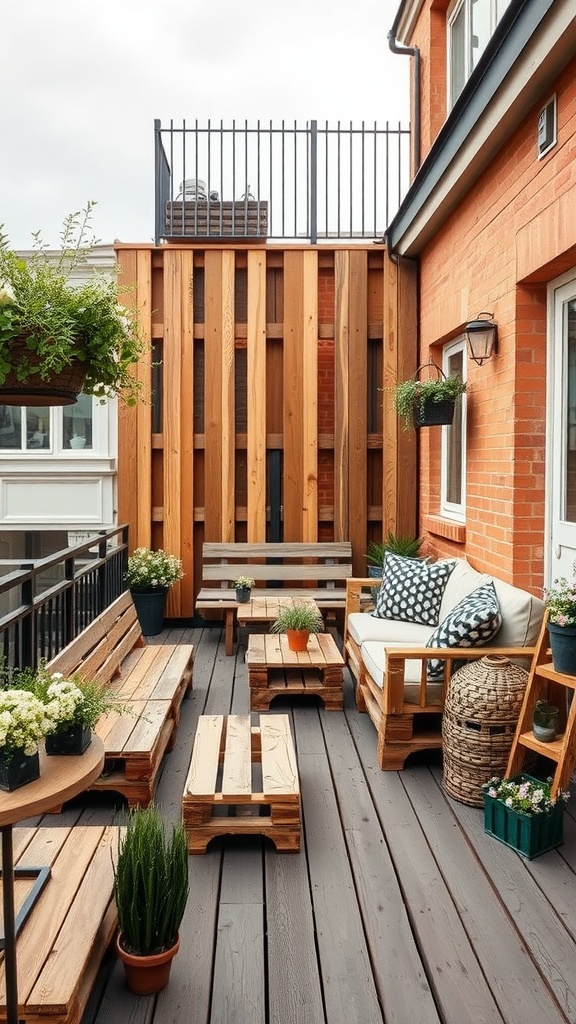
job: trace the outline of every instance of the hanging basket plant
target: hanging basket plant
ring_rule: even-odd
[[[455,405],[458,398],[466,392],[466,384],[461,378],[454,376],[447,377],[442,370],[434,361],[419,366],[412,378],[397,385],[394,389],[396,409],[404,422],[405,428],[452,424]],[[429,367],[437,376],[424,379],[420,379],[420,373]]]
[[[65,220],[61,234],[62,244],[58,254],[49,253],[38,233],[34,233],[34,249],[28,260],[9,248],[7,236],[0,231],[0,404],[31,405],[67,405],[75,402],[79,391],[105,400],[118,394],[129,404],[134,404],[141,386],[129,370],[144,351],[138,322],[133,312],[118,303],[118,280],[88,269],[88,258],[97,241],[91,234],[90,223],[95,203],[88,203],[84,210],[69,215]],[[82,267],[86,267],[84,284],[73,283]]]

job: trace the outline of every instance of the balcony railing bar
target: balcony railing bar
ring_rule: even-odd
[[[320,124],[313,120],[301,127],[296,122],[250,126],[247,121],[200,125],[196,119],[191,128],[186,121],[165,128],[155,121],[156,219],[157,244],[163,239],[243,238],[311,240],[381,237],[408,186],[410,130],[401,126],[366,124]],[[200,197],[187,176],[193,172],[195,183],[204,182]]]

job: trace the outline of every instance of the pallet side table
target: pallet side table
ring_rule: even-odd
[[[288,715],[271,715],[259,718],[258,726],[252,726],[250,715],[206,715],[199,718],[188,775],[184,789],[182,815],[191,854],[205,853],[210,839],[226,834],[260,834],[272,839],[278,852],[299,852],[301,822],[299,776]]]
[[[320,633],[311,635],[306,652],[292,652],[288,646],[287,637],[283,634],[254,634],[249,636],[246,657],[250,691],[250,709],[256,711],[263,711],[268,709],[272,700],[278,696],[310,695],[317,696],[322,700],[326,710],[343,710],[343,674],[344,660],[330,633]]]

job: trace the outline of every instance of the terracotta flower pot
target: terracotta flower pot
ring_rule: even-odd
[[[310,630],[300,630],[288,629],[286,633],[288,641],[288,646],[291,651],[300,652],[306,651],[310,635]]]
[[[173,958],[179,950],[180,940],[178,935],[176,942],[171,948],[160,953],[151,955],[134,955],[127,952],[122,945],[122,934],[120,931],[116,940],[116,946],[119,957],[123,962],[127,984],[131,991],[139,995],[150,995],[161,991],[168,983]]]

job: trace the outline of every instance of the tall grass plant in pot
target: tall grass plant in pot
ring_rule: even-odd
[[[315,603],[309,602],[281,608],[277,618],[270,627],[270,633],[286,633],[289,647],[292,651],[305,651],[307,647],[311,633],[324,632],[324,623]]]
[[[168,824],[156,805],[130,810],[125,832],[121,837],[114,872],[114,893],[118,914],[119,933],[117,939],[117,951],[124,965],[127,983],[134,993],[148,995],[160,991],[168,983],[172,960],[179,948],[179,930],[188,898],[188,855],[186,834],[182,824]]]

